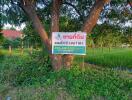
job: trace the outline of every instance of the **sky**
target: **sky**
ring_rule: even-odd
[[[3,26],[4,29],[9,29],[13,27],[14,28],[17,30],[19,30],[19,31],[23,29],[23,28],[27,25],[23,24],[19,26],[15,26],[10,24],[4,24],[4,28]]]

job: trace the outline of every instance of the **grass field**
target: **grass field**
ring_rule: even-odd
[[[131,100],[132,98],[132,74],[127,72],[128,71],[115,71],[103,66],[98,68],[94,67],[91,65],[85,65],[86,70],[82,70],[77,67],[79,66],[74,65],[74,66],[71,70],[67,70],[63,69],[61,71],[57,72],[50,70],[50,66],[48,62],[47,64],[48,59],[46,58],[42,59],[35,56],[28,55],[28,53],[22,55],[21,56],[17,50],[10,56],[8,55],[8,51],[5,50],[4,49],[0,55],[0,99],[4,100],[8,98],[11,98],[11,100]],[[126,49],[122,50],[118,49],[112,49],[110,53],[106,48],[102,54],[100,49],[95,49],[98,51],[94,51],[89,49],[87,53],[88,53],[88,59],[93,57],[95,59],[96,56],[100,57],[101,55],[114,54],[115,51],[118,55],[120,50],[121,54],[126,54],[131,51],[130,49]],[[81,59],[80,58],[76,58],[76,62]],[[125,59],[129,60],[129,56]],[[87,62],[87,60],[85,57],[85,61]]]
[[[109,52],[109,49],[107,48],[103,48],[103,51],[102,48],[94,48],[96,49],[87,48],[87,54],[88,55],[84,56],[84,59],[86,63],[94,64],[97,65],[105,67],[113,68],[128,69],[132,69],[132,48],[112,48]],[[83,57],[77,56],[76,58],[77,62],[82,61],[83,61],[82,59]]]

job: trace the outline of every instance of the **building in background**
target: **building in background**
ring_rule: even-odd
[[[2,30],[1,32],[5,38],[15,40],[13,39],[21,38],[22,32],[14,30]]]

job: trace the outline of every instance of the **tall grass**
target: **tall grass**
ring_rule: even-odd
[[[109,67],[113,68],[115,67],[128,68],[132,68],[132,49],[130,48],[112,48],[109,52],[109,49],[107,48],[103,48],[103,51],[102,48],[97,48],[93,49],[89,48],[87,50],[87,55],[85,57],[85,62],[98,65]]]

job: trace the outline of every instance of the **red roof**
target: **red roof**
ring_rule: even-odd
[[[14,30],[4,30],[0,32],[4,34],[2,35],[6,38],[13,39],[20,38],[22,33],[22,32]]]

